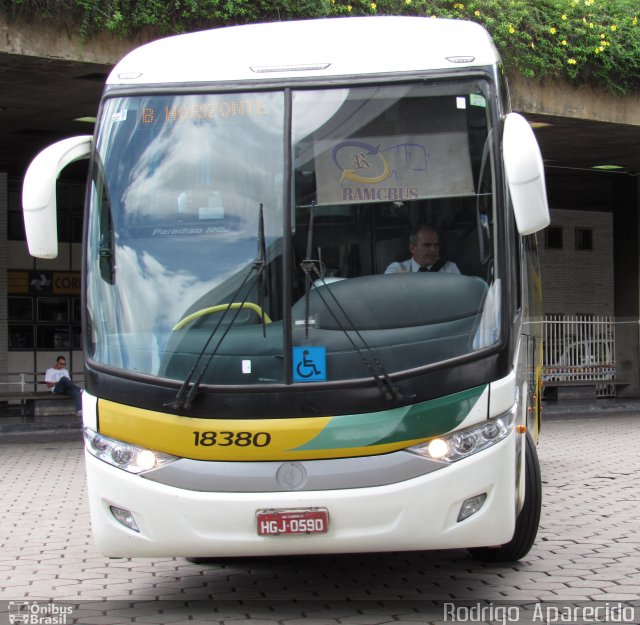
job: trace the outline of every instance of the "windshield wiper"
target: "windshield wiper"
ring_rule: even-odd
[[[299,264],[305,275],[305,289],[304,293],[305,311],[305,339],[308,339],[309,335],[310,305],[310,294],[312,282],[311,272],[320,273],[317,268],[318,261],[311,259],[313,238],[314,216],[315,201],[313,201],[309,208],[309,217],[307,237],[306,258]]]
[[[306,255],[300,266],[305,275],[305,339],[309,339],[310,311],[310,297],[311,285],[316,279],[320,279],[323,288],[316,288],[316,293],[339,328],[343,333],[374,379],[383,396],[388,400],[397,401],[403,401],[411,398],[401,393],[372,349],[336,297],[331,288],[324,278],[320,260],[311,258],[313,247],[312,243],[313,239],[314,202],[310,207]],[[323,290],[329,294],[335,306],[347,322],[350,329],[346,328],[324,296]],[[351,335],[350,331],[358,338],[362,345],[364,351],[358,346]],[[314,274],[318,278],[313,278]]]
[[[173,402],[165,405],[176,410],[183,409],[187,410],[191,408],[204,376],[228,333],[231,329],[254,287],[257,285],[260,310],[263,310],[264,296],[264,280],[263,276],[265,264],[266,252],[263,212],[263,204],[259,203],[258,246],[256,257],[252,263],[249,271],[230,300],[207,339],[188,374],[177,393]],[[200,370],[193,384],[191,382],[197,369],[204,357],[207,349],[234,303],[254,271],[256,273],[255,278],[249,285],[240,305],[236,307],[233,315],[225,330]],[[265,315],[261,314],[263,335],[266,338]]]

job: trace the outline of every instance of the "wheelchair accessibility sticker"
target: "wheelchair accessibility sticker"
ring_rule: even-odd
[[[299,382],[326,381],[326,347],[318,347],[304,346],[302,347],[293,347],[293,382]]]

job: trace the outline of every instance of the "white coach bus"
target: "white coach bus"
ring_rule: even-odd
[[[534,542],[540,514],[541,482],[536,452],[541,378],[540,289],[534,234],[549,223],[541,154],[527,121],[511,111],[501,60],[486,30],[474,23],[411,17],[367,17],[246,25],[176,36],[141,46],[118,63],[107,80],[94,136],[73,137],[48,147],[33,160],[24,179],[23,206],[30,253],[46,259],[57,255],[55,180],[69,162],[89,157],[83,261],[84,425],[92,529],[99,549],[107,556],[183,556],[191,558],[464,548],[481,560],[511,560],[523,557]],[[430,271],[409,271],[426,227],[437,261]]]

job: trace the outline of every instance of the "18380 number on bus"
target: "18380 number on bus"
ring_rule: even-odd
[[[248,446],[259,447],[265,447],[269,445],[271,441],[271,435],[267,432],[251,432],[211,431],[193,431],[195,447],[202,446],[208,447],[211,446],[225,447],[230,446],[244,447]]]

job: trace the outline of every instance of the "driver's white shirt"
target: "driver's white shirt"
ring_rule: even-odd
[[[421,266],[412,258],[405,261],[391,263],[383,273],[388,274],[410,272],[418,272]],[[447,261],[439,271],[445,273],[461,274],[460,273],[459,269],[455,263],[451,261]],[[432,266],[428,266],[429,269]]]

